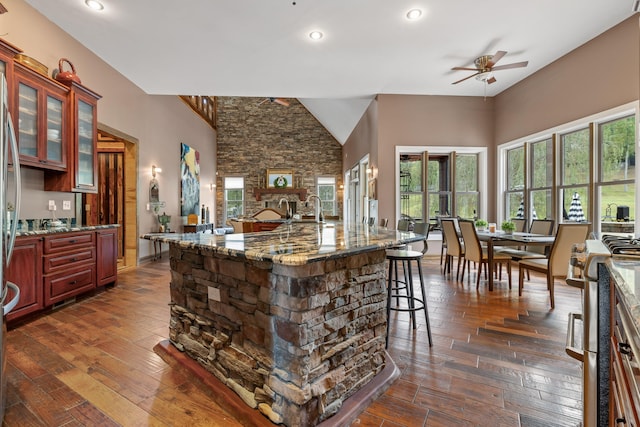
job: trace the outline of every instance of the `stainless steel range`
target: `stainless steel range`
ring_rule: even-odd
[[[611,325],[611,289],[607,282],[603,287],[603,283],[608,280],[603,263],[611,257],[640,260],[640,240],[629,237],[610,235],[604,235],[601,240],[588,240],[583,244],[575,246],[571,259],[567,279],[569,285],[583,289],[582,313],[569,313],[566,352],[572,357],[583,362],[583,427],[608,426],[610,417]],[[576,347],[576,322],[582,320],[582,347]]]

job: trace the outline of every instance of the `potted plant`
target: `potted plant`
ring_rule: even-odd
[[[501,228],[505,234],[511,234],[514,232],[515,228],[515,224],[511,221],[507,221],[509,220],[502,222],[501,227]]]
[[[484,231],[486,228],[488,224],[486,220],[482,219],[477,219],[475,222],[476,229],[480,231]]]

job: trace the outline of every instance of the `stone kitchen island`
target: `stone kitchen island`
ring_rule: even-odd
[[[355,418],[360,410],[350,397],[365,394],[368,403],[387,387],[397,374],[396,366],[385,351],[386,313],[385,248],[422,239],[413,233],[358,225],[349,227],[341,223],[294,223],[284,223],[273,231],[216,236],[211,234],[143,235],[145,239],[158,240],[169,244],[171,276],[171,311],[169,331],[170,342],[207,372],[236,393],[246,405],[257,410],[274,423],[292,426],[330,425],[334,419],[347,424],[349,417]]]

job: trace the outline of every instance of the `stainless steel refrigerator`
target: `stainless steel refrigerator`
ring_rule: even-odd
[[[5,279],[5,271],[10,263],[15,240],[19,214],[21,185],[20,180],[20,167],[18,157],[18,150],[13,126],[8,108],[8,91],[6,79],[4,73],[0,73],[1,82],[0,87],[0,98],[2,103],[0,111],[0,228],[2,235],[0,242],[0,252],[2,256],[2,268],[0,268],[0,275],[2,286],[0,301],[2,308],[2,325],[0,332],[0,424],[4,417],[6,398],[6,315],[17,305],[20,296],[19,287]]]

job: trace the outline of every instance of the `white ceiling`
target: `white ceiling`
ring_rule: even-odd
[[[298,98],[340,142],[344,142],[375,94],[408,94],[474,96],[494,96],[633,14],[631,0],[295,0],[254,0],[103,0],[104,10],[98,13],[87,8],[82,0],[25,0],[30,4],[149,94],[175,94]],[[473,66],[473,58],[499,50],[509,52],[497,65],[529,60],[528,68],[496,71],[497,82],[486,86],[473,78],[456,85],[450,84],[468,75],[466,71],[450,71],[454,66]],[[419,7],[424,13],[419,20],[411,22],[405,18],[406,11]],[[313,41],[307,36],[311,30],[321,30],[325,36],[321,41]]]

